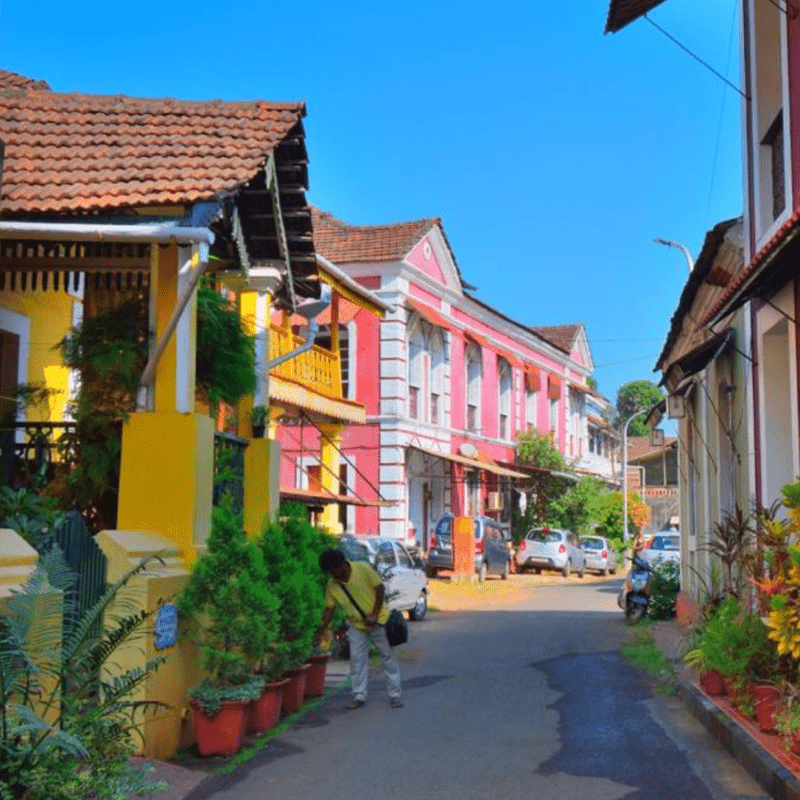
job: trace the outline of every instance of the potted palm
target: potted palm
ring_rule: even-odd
[[[190,629],[201,649],[203,669],[208,673],[204,680],[190,690],[190,704],[194,713],[196,741],[201,755],[228,754],[238,752],[245,729],[250,704],[262,696],[265,679],[255,675],[251,665],[260,652],[264,653],[277,634],[276,611],[277,602],[269,587],[262,552],[250,542],[228,504],[213,509],[211,531],[206,552],[199,557],[178,600],[179,611],[190,623]]]
[[[267,408],[263,405],[255,405],[252,409],[250,414],[251,418],[252,432],[253,438],[263,438],[266,430],[267,412]]]

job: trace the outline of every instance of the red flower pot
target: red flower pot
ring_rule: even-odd
[[[224,700],[218,713],[212,717],[207,716],[199,707],[196,700],[189,700],[194,716],[195,738],[198,750],[202,756],[219,755],[229,755],[237,753],[241,747],[246,721],[246,714],[249,703],[245,701]]]
[[[288,683],[288,679],[283,679],[278,681],[267,683],[260,698],[252,703],[247,731],[260,733],[271,729],[276,726],[279,719],[282,707],[284,689]]]
[[[775,732],[775,714],[777,710],[780,698],[780,692],[774,685],[758,685],[756,684],[751,686],[751,691],[754,703],[757,724],[762,732]]]
[[[302,705],[304,698],[306,675],[311,664],[304,664],[302,667],[292,668],[286,671],[285,677],[289,679],[287,684],[284,690],[282,708],[284,712],[290,713],[298,710]]]
[[[710,670],[700,674],[699,679],[700,688],[707,694],[711,696],[721,696],[726,694],[726,688],[721,674],[715,670]]]
[[[304,695],[308,697],[320,696],[324,694],[327,664],[330,658],[330,654],[320,654],[309,657],[310,666],[306,675]]]

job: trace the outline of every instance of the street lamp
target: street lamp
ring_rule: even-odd
[[[690,252],[687,246],[669,239],[660,237],[656,237],[652,240],[658,244],[664,246],[680,250],[683,254],[687,262],[689,273],[691,273],[694,267],[694,263]]]
[[[627,449],[627,440],[628,428],[631,422],[636,418],[651,411],[649,407],[637,412],[630,417],[623,428],[623,525],[623,540],[626,544],[628,540],[628,511],[627,488],[628,484]]]

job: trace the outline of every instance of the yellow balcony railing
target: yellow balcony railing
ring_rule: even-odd
[[[300,383],[309,389],[330,398],[342,399],[341,373],[339,355],[317,345],[292,359],[286,361],[271,370],[270,374]],[[269,359],[272,360],[288,353],[303,344],[304,340],[277,324],[270,324]]]

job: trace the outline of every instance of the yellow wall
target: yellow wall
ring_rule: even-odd
[[[152,617],[142,635],[118,650],[110,661],[117,675],[136,667],[143,667],[146,662],[163,654],[167,660],[139,687],[135,699],[163,702],[168,706],[147,712],[142,729],[142,740],[134,740],[142,755],[154,758],[168,758],[180,748],[191,743],[193,734],[188,715],[187,692],[202,677],[197,649],[181,631],[181,621],[178,622],[178,637],[175,645],[157,651],[153,629],[156,618]],[[152,561],[145,572],[132,579],[118,602],[154,612],[163,604],[172,603],[185,584],[188,573],[183,567],[181,551],[167,539],[152,531],[102,531],[95,539],[108,559],[108,582],[114,582],[144,557],[158,555],[162,562]],[[130,606],[125,606],[124,614],[130,613]]]
[[[123,426],[122,456],[117,527],[129,530],[157,530],[181,549],[187,566],[195,560],[198,545],[203,546],[209,534],[213,488],[214,422],[208,416],[173,412],[139,412],[131,415]]]
[[[72,326],[72,305],[79,302],[62,290],[0,292],[0,307],[30,319],[30,341],[27,378],[29,384],[45,384],[59,392],[49,400],[49,408],[28,408],[26,419],[33,421],[62,421],[68,397],[68,370],[63,365],[57,345]]]

